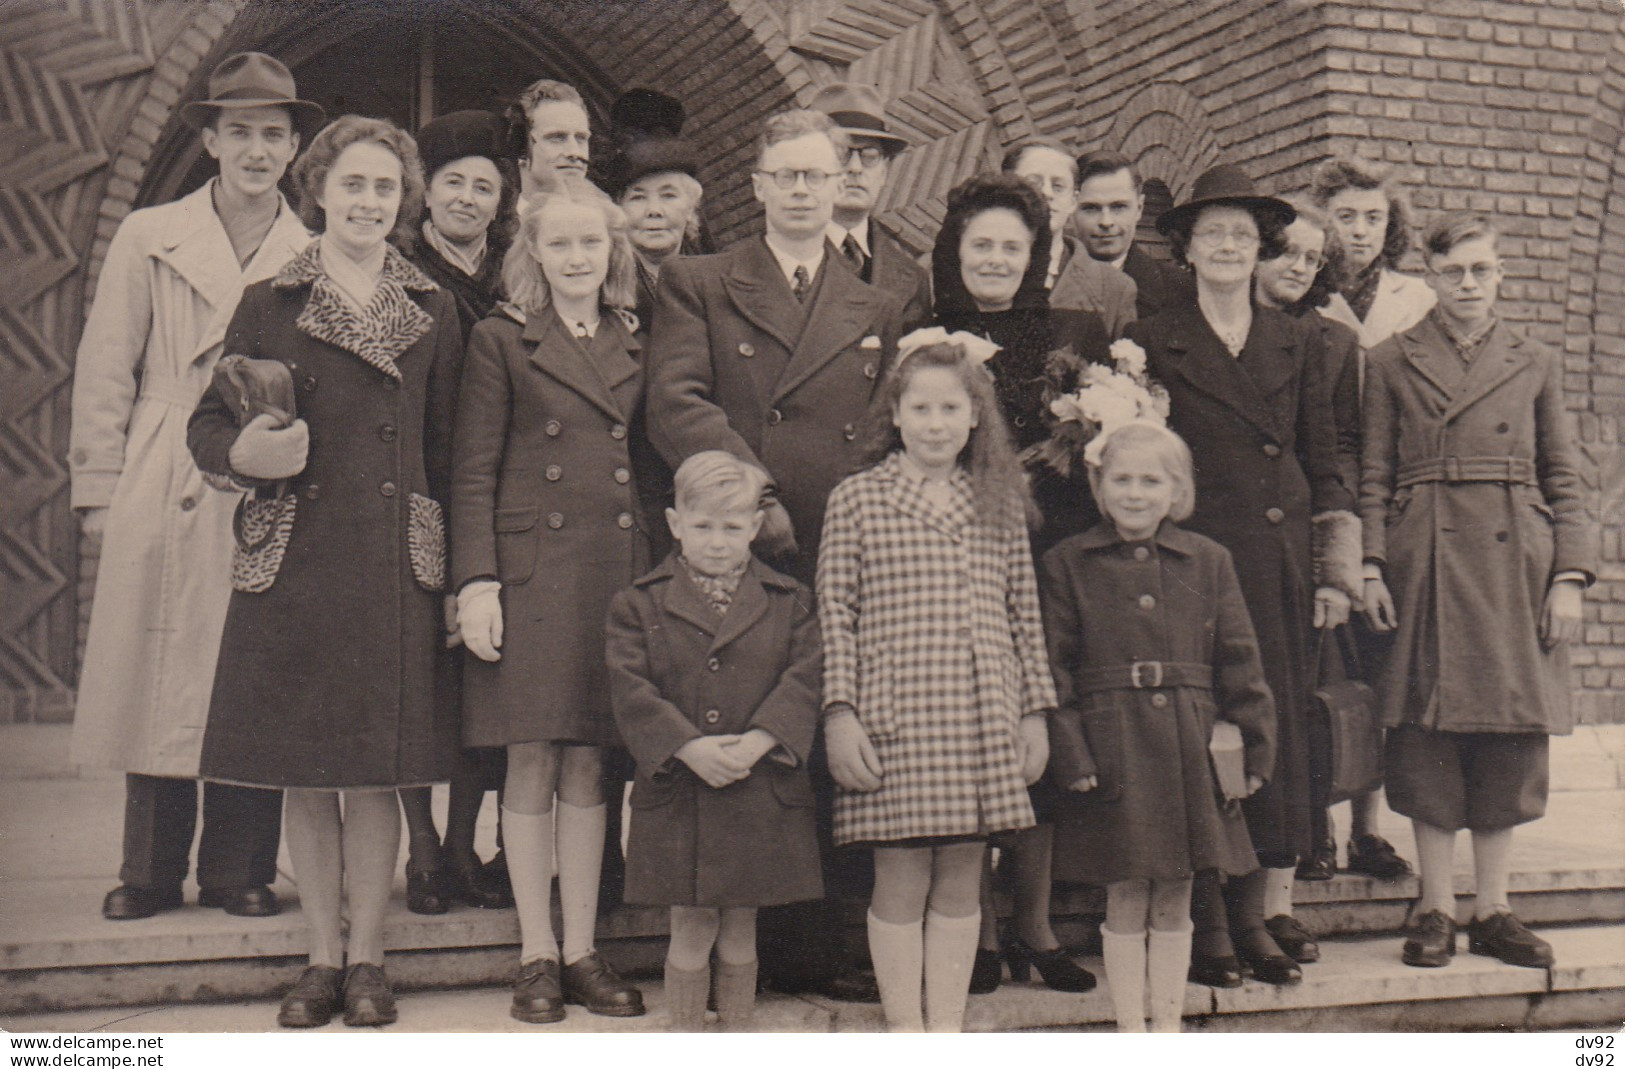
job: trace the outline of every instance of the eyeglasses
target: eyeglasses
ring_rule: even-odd
[[[788,190],[795,188],[798,179],[804,180],[807,189],[813,191],[821,189],[833,175],[828,172],[819,169],[801,170],[786,168],[773,171],[759,171],[755,173],[770,177],[779,189]]]
[[[1316,251],[1289,246],[1280,258],[1290,263],[1295,263],[1301,259],[1307,268],[1312,271],[1318,271],[1326,262],[1324,255]]]
[[[1467,267],[1457,264],[1450,264],[1440,268],[1429,268],[1437,275],[1453,286],[1459,286],[1464,280],[1466,274],[1470,271],[1474,279],[1481,284],[1487,284],[1495,278],[1500,269],[1500,264],[1495,262],[1479,262]]]
[[[877,166],[887,158],[886,152],[882,148],[872,145],[851,148],[847,157],[848,164],[854,158],[859,159],[865,168],[871,168]]]
[[[1215,226],[1203,228],[1194,232],[1193,239],[1198,243],[1209,248],[1216,248],[1222,245],[1227,238],[1233,240],[1236,245],[1243,247],[1258,244],[1260,239],[1257,231],[1250,228]]]

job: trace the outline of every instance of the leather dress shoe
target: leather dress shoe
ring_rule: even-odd
[[[1411,866],[1388,841],[1376,834],[1357,835],[1349,841],[1347,871],[1386,881],[1398,880],[1413,874]]]
[[[341,970],[335,967],[311,965],[305,968],[281,1002],[277,1018],[278,1025],[285,1028],[315,1028],[328,1024],[341,1005]]]
[[[1498,912],[1485,919],[1475,919],[1468,924],[1469,951],[1474,954],[1494,957],[1510,965],[1532,968],[1548,968],[1554,965],[1555,959],[1551,945],[1533,933],[1510,912]]]
[[[353,1027],[370,1027],[394,1023],[398,1019],[394,996],[382,966],[368,963],[360,963],[349,967],[345,972],[343,997],[344,1003],[344,1024]]]
[[[1328,839],[1301,859],[1296,868],[1295,878],[1300,881],[1313,882],[1329,881],[1334,878],[1336,871],[1336,846],[1334,840]]]
[[[198,905],[207,908],[220,908],[230,915],[246,917],[268,917],[280,914],[280,905],[274,892],[267,886],[258,885],[240,888],[227,888],[201,889],[198,898]]]
[[[1244,980],[1240,960],[1234,955],[1212,955],[1192,953],[1187,979],[1191,982],[1215,988],[1234,988],[1242,986]]]
[[[1453,918],[1440,910],[1430,910],[1418,917],[1414,923],[1411,936],[1403,943],[1402,959],[1405,964],[1418,967],[1441,967],[1449,964],[1456,952],[1457,925]]]
[[[421,915],[440,915],[449,912],[449,900],[443,889],[443,871],[423,872],[408,870],[407,875],[406,904],[409,911]]]
[[[151,888],[122,884],[106,894],[102,907],[102,915],[109,920],[128,920],[149,918],[159,912],[180,908],[185,903],[180,887]]]
[[[977,947],[969,984],[969,993],[977,995],[992,993],[1000,986],[1002,979],[1002,957],[999,951]]]
[[[1282,951],[1265,928],[1259,928],[1248,932],[1232,933],[1236,943],[1237,957],[1245,968],[1249,970],[1255,980],[1278,986],[1283,986],[1301,983],[1303,978],[1301,970],[1293,959]]]
[[[441,870],[441,881],[444,893],[448,899],[481,909],[506,909],[514,906],[511,890],[496,885],[487,875],[483,867],[477,867],[471,870],[452,865]]]
[[[554,958],[540,958],[521,965],[515,982],[510,1013],[515,1019],[528,1023],[538,1024],[553,1023],[563,1020],[566,1012],[560,984],[560,963]]]
[[[490,861],[483,864],[480,869],[482,881],[485,885],[508,895],[511,901],[512,888],[505,851],[500,850]]]
[[[564,966],[561,973],[561,989],[565,1003],[583,1005],[591,1014],[614,1017],[640,1017],[646,1012],[640,991],[634,986],[622,979],[594,950],[572,964]]]
[[[1294,916],[1283,914],[1266,919],[1265,928],[1287,956],[1300,964],[1308,964],[1318,962],[1320,958],[1320,951],[1317,943],[1301,922]]]
[[[1046,986],[1053,990],[1075,993],[1085,993],[1094,989],[1097,984],[1096,977],[1073,960],[1064,948],[1059,947],[1046,951],[1036,951],[1021,938],[1011,940],[1005,952],[1013,982],[1025,982],[1029,980],[1032,968],[1036,968]]]

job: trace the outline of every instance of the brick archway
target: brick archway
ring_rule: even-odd
[[[1187,196],[1196,177],[1221,159],[1222,152],[1209,114],[1202,102],[1188,90],[1174,83],[1161,82],[1148,85],[1134,94],[1119,111],[1106,136],[1105,144],[1136,161],[1144,178],[1161,178],[1173,195],[1175,204]]]

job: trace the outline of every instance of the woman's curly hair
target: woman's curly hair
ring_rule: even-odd
[[[1010,174],[973,176],[949,192],[945,217],[932,250],[932,275],[935,313],[939,322],[976,314],[977,308],[961,276],[960,241],[972,218],[993,209],[1004,209],[1015,213],[1034,237],[1029,262],[1013,301],[1012,308],[1048,308],[1048,294],[1045,287],[1050,259],[1051,235],[1048,206],[1040,194],[1020,178]]]
[[[1324,162],[1316,171],[1311,183],[1310,194],[1315,204],[1325,208],[1333,196],[1344,189],[1379,190],[1385,194],[1388,204],[1388,221],[1383,244],[1377,258],[1382,266],[1394,269],[1414,245],[1414,228],[1408,199],[1388,168],[1368,161],[1339,157],[1335,157]]]
[[[390,241],[399,248],[409,247],[416,233],[424,204],[425,179],[415,140],[406,132],[387,120],[350,114],[342,116],[322,129],[313,139],[309,148],[293,166],[300,220],[313,232],[325,232],[327,223],[326,212],[317,201],[330,170],[344,150],[355,144],[365,142],[377,144],[389,151],[400,161],[402,173],[402,195]]]

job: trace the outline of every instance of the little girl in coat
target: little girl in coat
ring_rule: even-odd
[[[1245,794],[1255,791],[1273,766],[1275,713],[1252,624],[1227,549],[1205,537],[1179,529],[1172,521],[1189,516],[1194,503],[1191,454],[1182,439],[1158,423],[1134,420],[1110,432],[1089,480],[1107,520],[1054,546],[1042,559],[1041,599],[1059,702],[1052,724],[1051,776],[1065,791],[1057,812],[1055,876],[1107,887],[1107,915],[1101,932],[1107,981],[1121,1031],[1144,1031],[1148,971],[1153,1031],[1178,1032],[1191,950],[1190,900],[1193,874],[1206,868],[1240,876],[1256,869],[1256,859],[1239,806],[1221,796],[1208,749],[1216,719],[1237,724],[1244,740]]]
[[[837,845],[864,844],[874,848],[875,883],[868,916],[869,945],[888,1026],[892,1031],[959,1031],[979,932],[978,884],[987,835],[1034,824],[1026,786],[1041,774],[1047,758],[1046,714],[1056,703],[1044,646],[1026,524],[1031,504],[983,362],[993,349],[979,338],[935,330],[910,335],[899,344],[900,357],[866,417],[864,468],[838,485],[829,498],[818,570],[819,611],[825,654],[823,711],[829,765],[837,784],[833,831]]]
[[[819,898],[823,892],[808,759],[817,727],[821,663],[818,625],[811,591],[753,559],[750,546],[762,527],[766,472],[722,450],[690,455],[675,472],[675,508],[665,510],[678,550],[611,602],[606,650],[616,719],[636,761],[627,861],[626,902],[670,907],[670,940],[665,969],[665,996],[673,1031],[701,1031],[712,982],[711,955],[716,950],[715,999],[720,1022],[729,1031],[748,1030],[754,1010],[757,969],[756,909]]]

